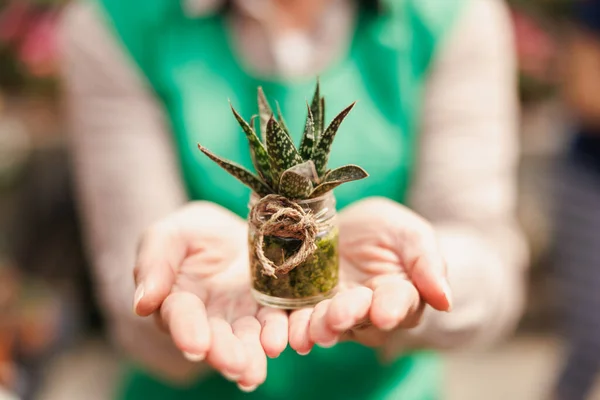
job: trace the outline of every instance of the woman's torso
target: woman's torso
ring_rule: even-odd
[[[234,51],[224,18],[219,14],[195,18],[187,17],[174,0],[155,0],[143,8],[116,0],[102,0],[102,5],[127,50],[144,73],[162,102],[169,117],[181,164],[181,170],[190,198],[208,200],[222,205],[245,217],[247,213],[248,190],[197,151],[197,142],[201,143],[219,155],[251,168],[246,140],[229,109],[228,98],[246,120],[256,113],[256,88],[261,85],[269,98],[278,102],[297,143],[302,130],[306,106],[314,88],[315,78],[301,79],[290,82],[262,78],[246,70]],[[333,145],[330,165],[359,164],[371,174],[368,179],[341,187],[335,192],[340,208],[368,196],[383,196],[402,202],[410,181],[422,93],[429,66],[439,43],[458,10],[458,2],[441,6],[435,1],[391,1],[388,14],[377,16],[361,12],[350,47],[338,61],[320,73],[322,92],[325,96],[327,121],[349,103],[358,99],[358,104],[344,123]],[[241,396],[265,399],[298,399],[313,398],[346,399],[382,399],[386,398],[431,399],[437,397],[438,364],[432,353],[418,353],[407,355],[390,364],[381,362],[376,351],[351,343],[342,343],[331,349],[315,348],[310,355],[301,357],[288,348],[278,359],[269,361],[267,382],[252,395],[242,394],[234,385],[215,375],[190,388],[176,389],[160,383],[139,371],[131,373],[124,389],[124,399],[236,398]]]

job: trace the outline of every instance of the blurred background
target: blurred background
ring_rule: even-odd
[[[57,21],[65,0],[17,0],[0,2],[0,399],[12,398],[55,400],[62,399],[109,399],[118,369],[118,357],[104,341],[102,322],[91,294],[86,260],[82,250],[65,146],[65,131],[60,111],[60,92],[57,78],[55,37]],[[533,250],[528,307],[517,334],[508,342],[490,351],[450,353],[447,358],[447,398],[452,400],[541,399],[547,395],[555,378],[563,350],[557,331],[556,314],[560,299],[554,287],[553,260],[554,221],[553,216],[555,166],[566,150],[570,139],[567,134],[570,121],[557,87],[561,50],[560,39],[570,0],[510,0],[518,55],[522,111],[521,134],[523,152],[521,169],[520,216]],[[594,399],[600,399],[600,390],[596,390]]]

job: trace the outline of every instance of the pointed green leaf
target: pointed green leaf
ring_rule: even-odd
[[[313,153],[312,160],[314,161],[317,172],[321,177],[325,173],[330,152],[333,141],[341,123],[356,103],[353,103],[346,108],[335,117],[333,121],[332,121],[319,139],[316,147]]]
[[[360,167],[355,165],[347,165],[328,172],[325,177],[322,183],[316,187],[310,195],[311,198],[317,197],[325,194],[340,185],[347,182],[359,180],[368,177],[368,173]]]
[[[304,176],[314,183],[318,183],[318,176],[316,172],[316,169],[312,160],[307,161],[302,163],[294,166],[285,171],[291,171]]]
[[[313,120],[315,132],[315,138],[317,139],[322,133],[322,123],[323,115],[321,107],[320,94],[320,83],[318,79],[315,90],[310,107],[311,112],[313,116]]]
[[[214,154],[204,147],[198,144],[199,151],[201,151],[222,168],[241,182],[250,188],[260,196],[264,196],[273,192],[266,183],[265,183],[258,177],[240,165],[224,159]]]
[[[277,116],[277,120],[284,133],[286,133],[291,139],[291,135],[289,130],[286,124],[281,111],[280,106],[278,102],[276,102]]]
[[[323,96],[320,101],[320,111],[321,115],[320,120],[320,125],[319,129],[318,129],[320,133],[319,137],[321,136],[325,129],[325,120],[326,116],[325,111],[325,99]]]
[[[274,181],[283,171],[303,162],[291,139],[282,129],[273,116],[268,120],[266,136],[267,142],[267,150],[271,165],[271,169]]]
[[[359,180],[368,177],[369,175],[364,169],[359,166],[350,164],[328,171],[323,182],[326,183],[338,181],[348,182],[350,181]]]
[[[248,124],[252,129],[255,133],[256,135],[256,131],[255,127],[256,125],[255,121],[258,117],[258,115],[257,114],[253,114],[251,118],[249,123]],[[264,148],[264,145],[263,146]]]
[[[258,173],[267,183],[271,184],[271,179],[269,158],[266,149],[252,128],[252,121],[249,125],[234,108],[230,105],[233,113],[236,119],[242,128],[246,136],[249,143],[253,165]]]
[[[279,194],[290,199],[305,199],[310,195],[313,189],[313,185],[309,178],[290,169],[282,173],[279,185]]]
[[[315,127],[313,115],[309,105],[307,103],[307,119],[302,139],[300,144],[299,151],[301,157],[305,160],[309,160],[312,156],[315,140]]]
[[[266,131],[268,122],[273,112],[263,91],[262,87],[258,87],[258,95],[257,95],[259,115],[259,120],[261,137],[263,142],[266,143]]]

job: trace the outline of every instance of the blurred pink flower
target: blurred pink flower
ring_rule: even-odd
[[[54,74],[56,69],[57,48],[56,44],[57,22],[57,18],[56,13],[50,12],[35,16],[29,24],[29,28],[20,45],[19,52],[20,59],[28,69],[32,75],[40,77]]]
[[[18,41],[26,30],[28,24],[33,10],[31,5],[25,1],[13,1],[0,10],[0,41],[7,43]]]
[[[556,45],[551,36],[531,17],[518,11],[513,10],[512,15],[516,44],[516,49],[521,72],[546,81],[551,81],[553,78],[552,73],[554,60],[557,52]]]

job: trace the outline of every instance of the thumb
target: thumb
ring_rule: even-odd
[[[399,247],[401,250],[399,255],[411,280],[419,292],[424,301],[434,308],[441,311],[450,311],[452,307],[452,293],[446,275],[446,265],[437,243],[437,239],[432,228],[416,231],[411,231],[408,235],[411,237],[405,238],[405,244]]]
[[[175,280],[177,269],[185,257],[185,245],[176,233],[176,228],[171,221],[165,221],[157,224],[147,231],[141,240],[137,255],[136,266],[134,270],[134,279],[136,288],[133,301],[133,311],[140,316],[147,316],[157,311],[170,292]]]
[[[445,267],[443,263],[426,256],[420,256],[414,263],[410,275],[411,280],[419,292],[424,301],[434,308],[440,311],[451,311],[452,307],[452,296],[451,289],[445,274]]]

